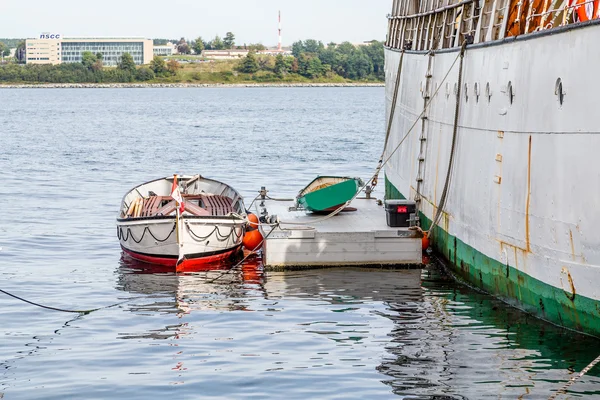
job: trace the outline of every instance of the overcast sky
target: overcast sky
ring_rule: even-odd
[[[210,0],[170,0],[164,1],[116,0],[89,1],[85,0],[0,0],[0,37],[17,38],[37,38],[41,32],[59,33],[66,37],[111,37],[186,38],[193,39],[201,35],[205,41],[217,35],[223,36],[229,30],[236,35],[236,44],[260,42],[268,46],[277,44],[277,12],[281,9],[283,45],[289,45],[296,40],[312,38],[326,42],[384,40],[387,26],[386,15],[390,12],[392,0]]]

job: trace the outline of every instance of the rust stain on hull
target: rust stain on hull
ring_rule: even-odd
[[[530,134],[529,138],[528,155],[528,160],[527,183],[527,189],[526,210],[525,223],[525,227],[526,235],[525,233],[526,244],[526,248],[527,252],[531,252],[530,239],[530,232],[529,221],[530,207],[531,185],[531,157],[532,141],[532,137]]]
[[[575,255],[574,242],[573,238],[573,234],[571,230],[569,230],[570,241],[571,251],[571,255],[573,260],[575,260],[576,256]]]

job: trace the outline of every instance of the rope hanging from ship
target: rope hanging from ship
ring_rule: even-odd
[[[410,134],[418,122],[428,109],[432,101],[439,92],[443,84],[447,79],[459,59],[461,59],[461,66],[459,74],[462,74],[462,59],[468,42],[464,40],[461,50],[453,62],[440,83],[432,95],[424,106],[423,110],[417,117],[407,132],[389,155],[385,159],[385,151],[391,130],[399,89],[403,61],[404,49],[402,52],[397,75],[388,124],[384,148],[376,170],[372,177],[368,180],[364,184],[350,200],[332,212],[321,219],[307,223],[291,222],[279,221],[278,224],[292,224],[297,225],[314,224],[323,221],[332,217],[338,213],[351,203],[357,196],[371,184],[371,189],[377,185],[379,172],[390,160]],[[455,127],[457,123],[457,119],[455,117]],[[460,89],[457,94],[460,96]]]
[[[382,162],[377,166],[374,176],[366,183],[368,184],[374,180],[377,181],[377,177],[380,171],[389,161],[412,132],[416,125],[423,116],[442,87],[444,82],[445,82],[456,64],[462,56],[466,47],[466,41],[464,41],[461,50],[454,60],[451,65],[434,92],[427,102],[425,104],[422,111],[415,119],[413,123],[394,149],[391,151],[387,157],[382,157]],[[398,94],[395,90],[394,96],[396,98]],[[384,155],[385,153],[385,145],[383,153]],[[392,100],[394,105],[394,98]]]
[[[462,45],[459,55],[460,59],[458,76],[458,80],[456,96],[456,102],[454,118],[452,142],[447,172],[442,194],[439,201],[436,214],[432,221],[432,223],[427,233],[427,238],[431,237],[435,227],[438,223],[443,211],[447,198],[448,190],[452,171],[458,133],[458,122],[459,116],[462,81],[464,56],[467,43],[466,39]]]
[[[384,144],[383,148],[374,177],[371,180],[373,189],[377,184],[378,180],[377,178],[381,169],[383,166],[383,160],[387,146],[392,126],[392,123],[394,116],[400,83],[404,56],[405,53],[404,48],[401,52],[396,78],[390,111]]]
[[[166,241],[172,234],[175,230],[176,226],[174,223],[172,228],[168,235],[164,239],[160,239],[155,236],[149,228],[148,226],[145,227],[139,240],[136,240],[129,226],[127,229],[126,234],[123,233],[122,227],[117,227],[117,238],[126,242],[131,238],[134,242],[138,244],[144,239],[146,232],[150,234],[154,240],[161,243]]]

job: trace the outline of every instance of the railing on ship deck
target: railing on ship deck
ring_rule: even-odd
[[[580,8],[590,4],[596,4],[599,0],[457,0],[394,0],[391,15],[388,16],[388,35],[385,44],[391,48],[411,50],[433,50],[457,47],[466,39],[469,43],[481,43],[569,24],[582,20]],[[599,18],[600,10],[596,15],[590,18]]]

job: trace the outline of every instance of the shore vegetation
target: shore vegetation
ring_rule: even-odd
[[[325,46],[321,41],[309,40],[295,42],[292,47],[292,55],[276,54],[259,54],[260,46],[256,45],[244,58],[226,60],[210,60],[197,55],[188,54],[166,57],[155,57],[148,65],[136,66],[130,54],[125,53],[115,68],[104,65],[102,55],[84,51],[81,63],[49,64],[20,64],[16,61],[0,64],[0,84],[81,83],[130,83],[134,82],[155,83],[241,84],[250,83],[331,83],[384,82],[384,51],[382,42],[374,41],[365,45],[355,46],[348,42],[337,44],[331,43]],[[229,31],[223,39],[216,37],[207,44],[199,37],[189,47],[200,51],[199,42],[204,46],[208,44],[211,48],[223,46],[233,46],[236,37]],[[183,37],[178,45],[188,44]],[[180,50],[188,50],[184,46]]]

